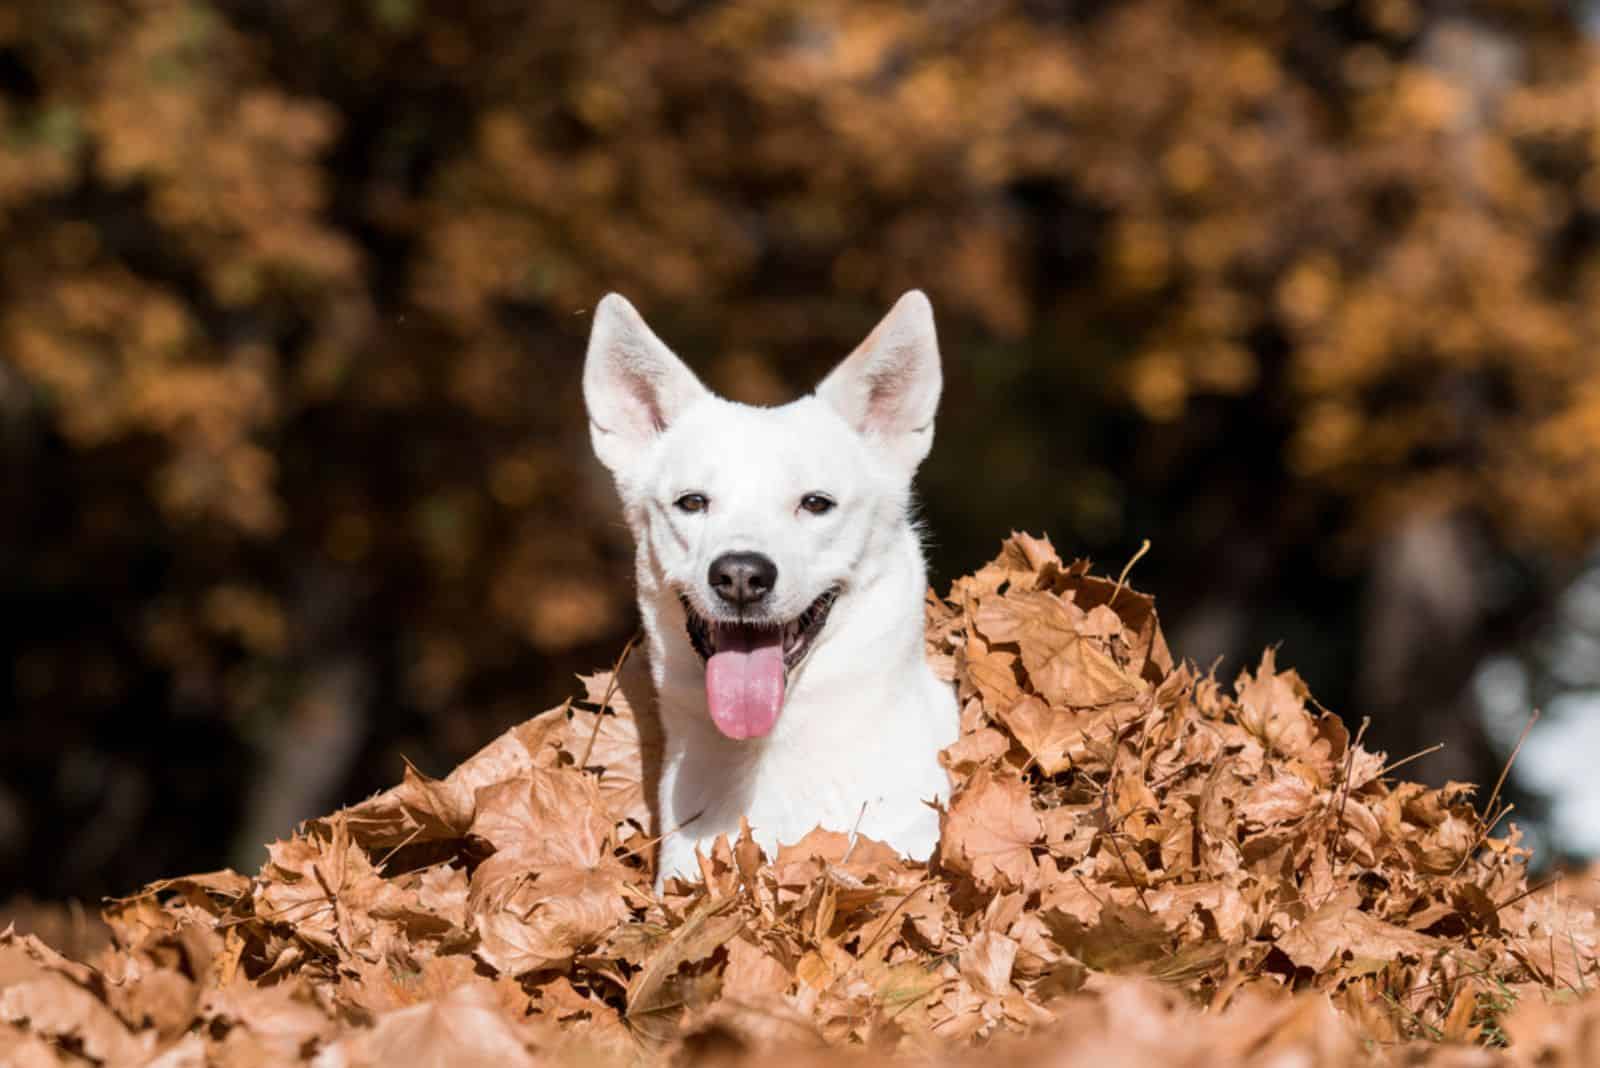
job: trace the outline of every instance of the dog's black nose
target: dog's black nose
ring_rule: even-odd
[[[708,580],[713,590],[723,601],[742,609],[756,605],[769,595],[776,583],[778,573],[775,563],[763,554],[752,552],[730,552],[717,557],[710,566]]]

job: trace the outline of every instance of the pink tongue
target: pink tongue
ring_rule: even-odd
[[[783,703],[785,687],[781,629],[721,625],[717,635],[718,650],[706,664],[706,691],[711,718],[721,732],[731,739],[747,739],[765,736],[773,729]]]

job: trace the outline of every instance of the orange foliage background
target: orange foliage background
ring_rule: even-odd
[[[1180,631],[1230,594],[1234,651],[1279,638],[1329,703],[1358,715],[1386,695],[1351,683],[1371,627],[1357,606],[1365,575],[1407,525],[1449,516],[1517,577],[1458,646],[1477,651],[1544,596],[1600,525],[1600,179],[1600,61],[1570,9],[1529,0],[1261,3],[795,0],[538,3],[277,0],[20,0],[0,11],[0,574],[8,602],[9,743],[0,754],[0,886],[89,895],[212,864],[229,840],[245,855],[298,819],[393,781],[401,753],[440,774],[493,733],[566,695],[573,671],[610,661],[631,627],[629,547],[586,441],[577,381],[588,310],[606,289],[625,291],[711,384],[746,401],[782,400],[810,386],[906,287],[927,288],[939,314],[948,372],[939,443],[922,480],[939,584],[975,566],[1005,530],[1028,526],[1117,564],[1147,535],[1157,546],[1138,573]],[[1445,701],[1462,679],[1446,670],[1414,702]]]

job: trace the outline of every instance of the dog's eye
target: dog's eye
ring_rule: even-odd
[[[686,513],[697,513],[705,511],[709,502],[705,495],[698,493],[688,493],[679,497],[674,503],[679,510]]]
[[[821,515],[835,508],[835,502],[824,494],[816,493],[811,493],[804,496],[800,502],[801,508],[815,515]]]

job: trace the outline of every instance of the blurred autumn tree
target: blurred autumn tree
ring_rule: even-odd
[[[16,0],[0,9],[0,574],[8,604],[6,745],[0,748],[0,884],[52,895],[122,890],[156,876],[242,858],[296,819],[394,780],[401,753],[439,773],[497,730],[566,694],[571,671],[610,661],[630,627],[629,548],[587,447],[577,385],[587,311],[604,290],[621,289],[715,386],[749,401],[786,400],[847,351],[902,288],[926,287],[940,315],[948,368],[939,444],[922,480],[941,584],[984,559],[1008,528],[1035,528],[1117,567],[1144,536],[1156,544],[1135,575],[1160,596],[1179,651],[1203,660],[1280,639],[1323,698],[1402,751],[1451,734],[1456,758],[1433,773],[1480,774],[1457,698],[1470,667],[1541,606],[1600,527],[1600,60],[1572,10],[1537,0],[1229,2],[1015,0],[528,3],[408,0]]]

